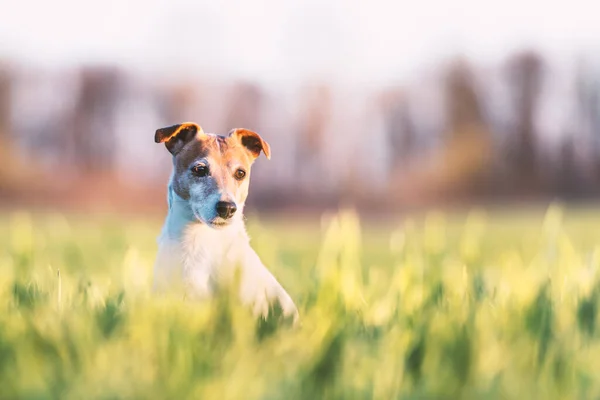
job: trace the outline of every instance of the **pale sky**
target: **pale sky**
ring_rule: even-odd
[[[600,55],[600,6],[593,1],[512,0],[496,1],[470,0],[413,0],[409,1],[355,0],[305,1],[267,0],[211,0],[0,0],[0,56],[44,66],[62,66],[84,61],[95,61],[115,63],[144,72],[208,72],[226,78],[247,78],[265,82],[283,82],[315,77],[346,82],[366,82],[381,83],[400,79],[447,56],[462,52],[478,62],[493,62],[503,58],[511,50],[532,44],[554,58],[583,53]]]

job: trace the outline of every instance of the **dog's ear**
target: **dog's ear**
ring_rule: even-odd
[[[201,127],[195,123],[188,122],[184,123],[158,129],[155,133],[155,143],[165,143],[167,149],[174,155],[175,155],[190,141],[195,138],[198,133],[204,133]]]
[[[245,129],[241,128],[237,128],[229,131],[229,136],[234,137],[250,152],[254,159],[258,157],[262,151],[269,160],[271,155],[269,143],[262,139],[260,135],[255,132]]]

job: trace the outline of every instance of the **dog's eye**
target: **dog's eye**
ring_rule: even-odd
[[[207,176],[209,173],[209,169],[207,166],[203,165],[196,165],[192,167],[192,173],[197,176],[202,177]]]
[[[246,172],[242,169],[237,169],[234,175],[234,176],[237,180],[241,180],[245,178],[246,174]]]

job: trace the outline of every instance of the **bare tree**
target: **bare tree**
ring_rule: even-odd
[[[585,136],[584,140],[591,144],[587,149],[588,163],[584,169],[588,176],[591,178],[588,187],[597,193],[598,191],[598,177],[600,177],[600,71],[595,71],[589,64],[581,63],[576,80],[577,88],[577,104],[581,118],[581,123]]]
[[[481,189],[487,178],[491,164],[491,136],[484,117],[472,69],[466,60],[458,59],[451,63],[445,76],[446,132],[444,143],[445,147],[442,156],[445,162],[445,179],[448,185],[453,185],[456,192],[465,191],[472,192]]]
[[[559,192],[563,195],[570,196],[579,194],[580,187],[578,184],[578,175],[574,142],[574,138],[573,135],[568,135],[561,141],[560,148],[560,152],[559,167],[557,175],[557,184]]]
[[[11,110],[12,78],[9,68],[0,64],[0,146],[4,147],[8,147],[10,143],[11,132],[11,123],[10,119],[11,115]]]
[[[383,94],[381,104],[386,133],[386,139],[389,145],[391,156],[392,168],[396,169],[411,156],[415,142],[415,129],[414,122],[410,114],[408,98],[406,94],[400,89],[393,89]]]
[[[11,111],[11,104],[12,84],[10,72],[8,68],[0,64],[0,157],[3,161],[0,164],[0,196],[3,191],[8,184],[15,166],[11,159],[13,155],[12,149],[13,145],[10,117]]]
[[[80,85],[79,94],[74,111],[73,121],[70,129],[70,133],[73,145],[72,150],[75,163],[83,172],[93,172],[104,171],[112,169],[114,162],[114,142],[115,135],[114,120],[118,104],[121,75],[116,69],[98,67],[96,68],[83,68],[80,72]]]
[[[325,85],[317,85],[306,88],[301,96],[302,110],[302,115],[301,119],[298,123],[296,157],[297,170],[299,174],[299,181],[303,190],[309,191],[319,184],[315,178],[322,172],[323,143],[323,139],[326,133],[327,125],[330,121],[332,109],[332,94],[330,88]]]
[[[483,116],[479,100],[476,91],[473,73],[468,63],[464,60],[458,59],[451,64],[446,76],[446,87],[445,91],[446,99],[448,132],[452,138],[468,133],[466,129],[472,126],[478,126],[484,124]]]
[[[516,55],[509,61],[508,66],[509,85],[515,118],[514,123],[514,136],[508,151],[508,157],[507,162],[512,166],[513,174],[511,178],[520,183],[520,188],[526,190],[534,190],[538,180],[537,161],[535,119],[539,103],[540,93],[542,88],[544,63],[540,55],[533,51],[527,51]]]

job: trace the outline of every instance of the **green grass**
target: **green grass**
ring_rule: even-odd
[[[153,298],[149,290],[160,220],[152,220],[17,213],[0,216],[0,399],[472,399],[591,399],[600,397],[600,339],[597,320],[600,295],[600,211],[552,209],[541,210],[443,215],[436,212],[413,218],[392,217],[382,223],[362,222],[351,212],[300,221],[249,217],[249,228],[256,251],[298,302],[303,326],[295,330],[272,319],[257,322],[227,294],[211,302],[196,304],[176,298]]]

